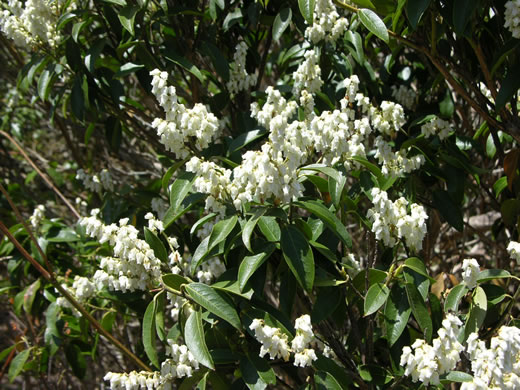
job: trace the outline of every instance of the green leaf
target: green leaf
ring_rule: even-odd
[[[251,252],[253,252],[250,241],[251,235],[260,217],[264,215],[267,210],[268,209],[263,208],[259,208],[255,213],[247,222],[244,227],[242,231],[242,240],[246,248]]]
[[[319,172],[324,174],[334,179],[339,182],[342,181],[342,173],[335,169],[327,166],[323,164],[310,164],[299,169],[303,173],[301,174],[307,175],[306,171],[311,170],[309,171]]]
[[[407,259],[404,263],[404,267],[407,268],[411,269],[417,273],[429,279],[432,283],[436,283],[436,280],[428,275],[428,272],[425,265],[422,260],[416,257],[412,257]]]
[[[373,11],[369,9],[360,9],[358,12],[359,17],[364,26],[371,32],[378,37],[387,43],[389,42],[389,37],[388,32],[386,26],[379,16]]]
[[[348,375],[346,371],[343,367],[338,365],[335,361],[320,354],[317,360],[313,362],[313,367],[317,370],[326,372],[332,375],[336,379],[337,383],[341,384],[342,389],[350,389],[349,385],[353,383],[350,375]]]
[[[322,371],[319,371],[315,373],[314,378],[316,385],[316,389],[321,390],[342,390],[342,388],[335,378],[330,374],[326,372]]]
[[[190,282],[189,280],[182,276],[177,274],[165,274],[161,276],[161,281],[164,287],[168,290],[179,295],[181,291],[181,286],[184,284],[189,284]]]
[[[31,349],[26,349],[15,356],[11,362],[9,366],[8,375],[9,382],[12,383],[16,377],[20,374],[24,367],[24,366],[30,355]]]
[[[226,82],[229,81],[229,62],[225,56],[218,47],[209,42],[205,41],[202,44],[202,49],[211,59],[214,67],[219,76]]]
[[[287,264],[293,273],[296,279],[302,287],[308,292],[312,291],[314,281],[315,273],[314,259],[312,251],[304,235],[295,227],[290,225],[285,227],[281,231],[281,247]]]
[[[74,343],[71,343],[66,346],[65,351],[66,359],[73,371],[74,375],[80,379],[83,379],[85,376],[87,367],[86,360],[78,344]]]
[[[466,295],[469,290],[464,283],[460,283],[452,288],[446,298],[444,305],[444,312],[452,311],[457,312],[459,303],[462,298]]]
[[[312,25],[313,23],[313,17],[315,6],[315,0],[298,0],[298,3],[300,11],[305,20],[306,20],[307,24]]]
[[[253,363],[247,358],[242,358],[240,361],[240,371],[242,375],[242,378],[249,389],[254,390],[264,390],[267,386],[267,384],[261,377]]]
[[[119,11],[118,16],[122,26],[133,36],[135,35],[134,30],[135,17],[140,8],[139,6],[125,6]]]
[[[194,193],[189,195],[182,201],[178,211],[175,211],[173,207],[170,207],[163,218],[163,224],[165,229],[167,228],[175,221],[187,212],[204,199],[206,198],[207,194],[198,193]]]
[[[374,283],[368,290],[365,298],[364,305],[364,316],[370,315],[376,312],[380,307],[384,305],[390,293],[390,291],[387,286],[382,283]]]
[[[352,44],[354,48],[354,52],[352,52],[352,54],[355,58],[358,63],[363,64],[365,61],[364,53],[363,48],[363,44],[362,39],[359,33],[355,31],[348,30],[345,34],[345,39]]]
[[[223,293],[214,289],[206,284],[200,283],[192,283],[184,287],[186,290],[190,297],[198,304],[217,316],[223,319],[239,330],[242,328],[241,322],[236,310],[229,298]]]
[[[512,276],[511,275],[508,271],[500,269],[488,269],[480,272],[478,277],[477,282],[481,283],[496,279],[504,278],[508,278]]]
[[[350,236],[342,222],[324,205],[317,201],[306,201],[302,202],[294,202],[294,205],[300,207],[309,211],[315,215],[323,221],[331,230],[337,237],[341,239],[343,243],[349,247],[353,246],[352,245],[352,241]]]
[[[135,64],[130,62],[121,66],[118,72],[115,73],[113,77],[116,78],[121,78],[126,76],[129,74],[134,73],[140,69],[142,69],[146,67],[143,65]]]
[[[3,362],[11,352],[17,345],[18,344],[14,344],[9,347],[8,347],[0,352],[0,362]]]
[[[245,256],[240,264],[238,274],[238,280],[240,291],[243,291],[247,282],[254,273],[269,257],[273,253],[275,246],[270,242],[263,251],[255,255],[249,256]]]
[[[344,298],[343,294],[334,287],[325,287],[319,289],[317,297],[312,309],[311,315],[312,323],[318,323],[325,319],[329,318],[339,305]]]
[[[487,313],[487,297],[485,291],[478,285],[473,292],[472,297],[472,303],[470,309],[468,318],[467,318],[464,330],[464,340],[466,340],[471,333],[478,331],[480,327],[483,323]]]
[[[31,311],[33,303],[37,293],[40,288],[41,284],[41,281],[42,280],[38,279],[35,281],[25,290],[23,302],[24,311],[28,314],[31,314]]]
[[[507,182],[507,176],[503,176],[495,182],[493,186],[493,190],[495,194],[496,199],[504,189],[507,188],[508,183]]]
[[[190,235],[192,235],[201,227],[206,223],[214,219],[217,215],[216,213],[211,213],[201,218],[194,224],[193,225],[190,230]]]
[[[275,217],[266,216],[262,216],[258,221],[258,225],[261,231],[268,241],[272,242],[276,242],[280,241],[281,231],[277,221]]]
[[[84,105],[85,107],[84,95],[82,86],[83,82],[82,77],[77,76],[75,79],[73,87],[71,91],[71,110],[75,117],[79,120],[83,120],[84,114]]]
[[[238,282],[236,279],[236,274],[233,269],[232,272],[227,272],[219,278],[219,280],[211,285],[213,288],[239,296],[250,301],[254,292],[252,288],[248,286],[242,290],[240,290]]]
[[[337,208],[341,202],[341,198],[345,184],[346,184],[346,176],[342,175],[340,175],[340,179],[339,181],[331,177],[329,178],[328,183],[328,188],[331,198],[333,205]]]
[[[196,175],[190,172],[186,172],[176,179],[172,185],[170,189],[170,205],[174,213],[178,213],[184,199],[191,189],[193,181]]]
[[[208,244],[208,251],[211,251],[214,247],[227,238],[234,228],[238,220],[238,216],[234,215],[218,222],[214,226],[212,230]]]
[[[39,97],[44,101],[48,100],[50,93],[52,85],[54,81],[56,75],[53,69],[45,69],[40,76],[37,87]]]
[[[520,72],[518,72],[518,66],[511,66],[509,69],[505,78],[502,82],[496,100],[496,110],[498,111],[505,107],[506,103],[511,101],[515,93],[517,93],[520,87]]]
[[[397,341],[406,327],[411,313],[411,308],[409,304],[405,289],[401,285],[396,284],[392,287],[389,299],[387,299],[384,311],[385,325],[386,337],[390,346],[394,345]]]
[[[272,36],[275,41],[278,41],[284,32],[290,24],[292,16],[292,12],[290,8],[283,8],[277,15],[275,18],[272,29]]]
[[[429,6],[431,0],[410,0],[412,1],[407,1],[406,12],[411,26],[413,30],[415,30],[422,16]]]
[[[204,84],[205,78],[199,69],[192,63],[184,57],[182,57],[172,52],[168,52],[165,56],[166,59],[170,61],[183,68],[195,76],[202,83]]]
[[[419,325],[424,334],[424,336],[427,342],[431,341],[433,330],[433,324],[423,298],[417,289],[414,285],[410,283],[406,283],[405,286],[408,299],[413,315],[415,319]]]
[[[166,249],[163,243],[155,233],[150,230],[146,227],[144,229],[145,236],[145,240],[154,252],[156,257],[165,263],[168,263],[168,254]]]
[[[148,305],[143,319],[142,328],[142,336],[144,349],[147,356],[153,365],[158,368],[160,367],[157,353],[156,338],[156,328],[155,324],[156,308],[156,301],[154,298]]]
[[[428,278],[418,273],[413,270],[408,268],[404,268],[403,273],[406,282],[414,285],[417,289],[425,301],[426,301],[429,292],[430,282]]]
[[[462,35],[464,32],[473,12],[477,6],[478,2],[471,0],[457,0],[453,7],[453,23],[455,31],[458,35]]]
[[[124,0],[101,0],[108,3],[119,5],[123,7],[127,5],[126,1]]]
[[[241,134],[230,143],[229,148],[229,153],[233,153],[241,149],[250,143],[262,137],[269,133],[265,130],[261,129],[255,129]]]
[[[213,370],[215,369],[213,360],[206,344],[201,312],[199,310],[191,313],[191,314],[186,322],[184,330],[184,339],[189,350],[199,363]]]
[[[472,382],[473,380],[473,376],[467,373],[459,371],[451,371],[445,375],[440,377],[441,382],[446,381],[449,383],[452,382],[462,383],[463,382]]]
[[[460,208],[455,204],[450,195],[447,191],[441,190],[436,190],[433,194],[433,204],[435,208],[439,210],[440,213],[447,222],[456,229],[462,233],[463,227],[463,217]]]

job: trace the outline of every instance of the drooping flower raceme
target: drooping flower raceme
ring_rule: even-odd
[[[462,276],[463,280],[466,285],[470,290],[476,287],[478,278],[480,273],[480,267],[476,259],[464,259],[462,266]]]
[[[76,275],[73,283],[71,287],[67,286],[66,284],[62,284],[62,287],[66,289],[79,303],[84,303],[94,295],[96,291],[96,288],[95,284],[91,282],[89,278]],[[64,308],[68,308],[72,310],[75,316],[80,316],[81,314],[68,300],[61,296],[56,299],[57,305]]]
[[[375,234],[377,240],[381,240],[388,247],[392,247],[396,244],[398,239],[403,239],[410,248],[415,251],[422,249],[422,241],[427,231],[426,222],[428,216],[422,206],[414,203],[410,204],[410,215],[407,210],[408,202],[403,196],[394,202],[388,199],[388,193],[377,188],[374,188],[370,191],[373,198],[374,207],[368,210],[367,217],[373,222],[372,226],[372,230]]]
[[[302,90],[306,90],[312,94],[320,90],[323,83],[321,79],[321,69],[319,65],[319,57],[315,50],[307,50],[304,55],[305,59],[299,66],[292,76],[294,81],[293,90],[293,94],[299,95]]]
[[[231,95],[235,95],[242,91],[248,90],[250,87],[254,86],[257,80],[257,74],[248,74],[246,68],[247,45],[243,40],[235,47],[234,61],[230,65],[231,70],[230,73],[230,78],[226,85]]]
[[[400,365],[405,367],[405,376],[411,376],[413,382],[421,381],[426,387],[430,384],[437,386],[440,382],[439,376],[448,372],[454,369],[460,360],[460,353],[465,349],[458,340],[461,331],[462,321],[452,314],[448,314],[442,323],[442,328],[439,329],[437,338],[432,341],[432,346],[422,339],[418,339],[412,344],[411,348],[407,346],[403,348],[400,361]]]
[[[473,374],[473,381],[469,382],[464,382],[461,387],[461,390],[506,389],[516,389],[520,388],[520,328],[514,327],[502,326],[499,330],[497,336],[491,338],[488,349],[485,342],[479,339],[477,333],[470,334],[467,340],[467,349],[471,362],[471,367]]]
[[[286,361],[288,361],[290,356],[290,348],[288,342],[288,336],[279,329],[266,325],[262,319],[254,319],[249,328],[255,332],[256,339],[262,344],[259,355],[261,357],[262,357],[269,353],[271,359],[281,358]]]
[[[108,372],[104,377],[104,381],[110,381],[110,390],[134,390],[143,389],[152,390],[160,388],[161,383],[160,372],[139,371],[141,372],[132,371],[129,373],[122,373]]]
[[[314,335],[311,324],[311,319],[309,315],[304,315],[296,319],[295,324],[296,334],[291,343],[292,350],[295,354],[294,359],[294,365],[304,367],[312,365],[312,361],[318,359],[314,350],[315,349],[309,348],[309,344],[313,341]]]
[[[437,135],[441,141],[447,138],[450,134],[452,130],[449,122],[439,118],[435,117],[426,123],[421,126],[421,133],[427,138]]]
[[[335,41],[348,29],[349,24],[347,19],[339,15],[332,1],[333,0],[316,0],[315,7],[313,13],[313,25],[306,28],[305,37],[315,44],[322,40]]]
[[[518,263],[520,264],[520,243],[515,241],[511,241],[508,246],[507,249],[511,258],[515,259],[517,262]]]
[[[509,0],[505,5],[505,13],[504,18],[505,20],[504,27],[508,28],[514,38],[520,39],[520,0]]]
[[[116,291],[126,291],[145,290],[149,284],[153,284],[159,280],[161,273],[160,268],[161,264],[146,241],[139,239],[137,229],[133,226],[128,224],[128,218],[119,220],[119,224],[104,225],[97,217],[100,210],[96,209],[91,211],[91,216],[80,219],[79,224],[85,227],[87,235],[97,238],[100,243],[109,242],[113,249],[114,257],[102,257],[100,264],[101,270],[97,270],[94,276],[94,280],[98,288],[105,286]]]
[[[191,377],[194,370],[199,369],[199,364],[187,347],[186,345],[179,345],[170,340],[168,340],[169,347],[167,349],[167,353],[170,357],[161,363],[161,382],[170,381],[176,378],[181,378],[185,376]]]
[[[182,159],[187,157],[191,154],[190,147],[194,147],[196,150],[201,151],[206,148],[215,141],[219,134],[219,120],[201,104],[197,102],[191,110],[184,105],[179,103],[175,87],[168,85],[168,74],[155,69],[149,73],[153,76],[152,83],[152,92],[165,112],[165,119],[157,118],[153,121],[152,126],[156,129],[161,142],[165,145],[166,149],[172,151],[178,158]]]
[[[89,190],[96,193],[101,194],[103,190],[112,191],[114,190],[114,186],[112,178],[108,170],[106,169],[101,170],[98,174],[90,175],[86,173],[83,169],[79,169],[76,174],[76,179],[82,181],[84,186]]]
[[[391,87],[392,91],[392,95],[396,100],[398,102],[410,111],[413,108],[417,100],[417,94],[415,90],[410,87],[403,85],[398,86],[400,87],[394,86]]]
[[[41,222],[45,217],[45,206],[40,204],[41,205],[36,206],[29,220],[33,229],[37,230]]]

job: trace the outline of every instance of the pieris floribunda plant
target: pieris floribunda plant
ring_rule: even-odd
[[[519,388],[520,335],[518,326],[520,185],[518,43],[519,1],[504,2],[406,1],[273,0],[143,1],[27,1],[2,2],[0,18],[0,55],[8,70],[0,75],[2,95],[0,164],[2,197],[0,263],[5,280],[0,287],[13,318],[0,355],[8,381],[46,381],[49,388],[60,380],[72,388],[82,381],[88,388],[133,389],[215,388],[400,389],[459,386],[464,389]]]

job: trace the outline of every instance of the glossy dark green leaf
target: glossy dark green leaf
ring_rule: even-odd
[[[253,363],[248,359],[244,357],[240,362],[240,370],[244,381],[247,387],[251,390],[264,390],[267,386],[267,384],[261,377]]]
[[[145,66],[141,64],[135,64],[130,62],[121,66],[119,70],[114,74],[114,78],[121,78],[133,73],[137,72],[139,70],[144,68]]]
[[[183,68],[199,79],[202,84],[205,80],[205,77],[197,67],[187,59],[174,53],[169,52],[165,57],[168,60]]]
[[[404,268],[403,273],[406,282],[414,285],[417,289],[425,301],[427,298],[430,287],[430,280],[426,277],[410,268]]]
[[[154,298],[148,305],[143,318],[142,329],[142,337],[144,349],[147,356],[153,365],[158,368],[160,367],[157,353],[156,338],[156,328],[155,324],[156,306],[156,302]]]
[[[229,81],[230,76],[229,69],[229,63],[225,55],[221,51],[218,47],[209,42],[206,41],[202,43],[202,48],[205,53],[210,57],[214,67],[219,76],[226,82]]]
[[[344,187],[346,183],[346,176],[342,175],[341,175],[339,181],[331,177],[329,178],[328,183],[328,188],[331,198],[333,204],[337,209],[340,203]]]
[[[175,213],[179,212],[183,201],[191,189],[192,185],[195,176],[192,172],[187,172],[178,177],[172,185],[170,189],[170,206],[173,210],[174,214]]]
[[[423,298],[417,289],[414,285],[410,283],[406,283],[405,286],[408,299],[413,315],[415,319],[419,325],[424,334],[426,341],[429,342],[431,341],[433,330],[433,325],[427,308]]]
[[[511,277],[511,275],[508,271],[500,269],[488,269],[480,272],[478,276],[477,282],[481,283],[496,279],[507,278]]]
[[[27,314],[31,314],[33,303],[39,290],[41,286],[41,281],[42,280],[38,279],[32,283],[25,291],[23,300],[23,304],[24,310]]]
[[[264,136],[268,133],[266,130],[260,129],[255,129],[241,134],[232,141],[229,146],[229,152],[232,153],[237,151],[241,149],[247,145]]]
[[[469,290],[464,283],[460,283],[452,288],[446,298],[444,305],[444,311],[446,312],[450,311],[457,312],[460,301],[466,294]]]
[[[71,108],[72,112],[77,119],[81,121],[84,117],[84,111],[85,105],[83,89],[82,84],[82,77],[77,76],[75,79],[73,87],[71,91]]]
[[[210,250],[223,241],[227,239],[227,238],[234,228],[238,220],[238,216],[234,215],[218,222],[214,226],[212,230],[208,244],[208,250]]]
[[[390,346],[394,345],[401,335],[406,327],[411,313],[411,308],[409,304],[405,289],[397,283],[392,287],[390,295],[386,302],[384,313],[385,323],[385,332],[387,340]]]
[[[272,242],[276,242],[280,241],[281,231],[277,221],[275,217],[266,216],[262,216],[258,221],[258,225],[261,231],[268,241]]]
[[[368,290],[365,298],[364,305],[364,316],[370,315],[376,312],[380,307],[384,305],[390,293],[390,291],[387,286],[382,283],[374,283]]]
[[[316,389],[321,390],[342,390],[342,388],[332,374],[322,371],[317,371],[314,376],[314,380],[316,384]]]
[[[375,35],[387,43],[389,42],[389,37],[388,32],[386,26],[379,16],[373,11],[369,9],[361,9],[358,11],[358,15],[361,21],[366,28]]]
[[[155,233],[145,227],[144,230],[145,236],[145,240],[154,252],[155,256],[163,262],[168,264],[168,254],[166,249],[163,243]]]
[[[464,339],[465,341],[472,332],[477,332],[483,323],[487,313],[487,297],[485,291],[478,285],[473,292],[472,297],[472,303],[470,309],[468,318],[467,318],[464,330]]]
[[[312,25],[313,23],[313,17],[315,6],[315,0],[298,0],[298,3],[300,11],[305,20],[306,20],[307,24]]]
[[[406,13],[408,17],[411,27],[415,30],[418,24],[422,17],[422,16],[429,6],[431,0],[414,0],[410,1],[407,1],[406,9]]]
[[[75,343],[71,343],[66,346],[65,351],[67,361],[72,369],[74,375],[80,379],[82,379],[85,377],[87,366],[85,357],[82,352],[79,346]]]
[[[239,330],[242,328],[241,322],[237,312],[231,300],[223,293],[214,289],[206,284],[200,283],[191,283],[185,287],[188,294],[195,302],[207,310],[226,321]]]
[[[304,209],[314,214],[326,224],[337,237],[341,239],[343,243],[349,247],[353,246],[352,245],[352,241],[350,236],[346,229],[346,228],[336,215],[330,211],[327,207],[318,201],[303,201],[301,202],[294,202],[294,206],[295,205]]]
[[[214,363],[205,341],[205,335],[202,322],[202,316],[200,311],[193,311],[186,322],[184,330],[184,337],[187,347],[199,363],[211,369],[215,369]]]
[[[251,256],[245,256],[240,264],[238,274],[238,280],[240,291],[244,289],[246,284],[257,269],[267,260],[274,250],[275,246],[270,242],[261,252]]]
[[[441,382],[447,381],[448,383],[455,382],[459,383],[468,382],[472,382],[474,378],[473,377],[473,376],[467,373],[459,371],[451,371],[448,373],[440,377]]]
[[[13,382],[16,377],[21,373],[23,369],[25,364],[30,356],[31,349],[26,349],[16,355],[11,362],[9,366],[8,375],[9,382]]]
[[[344,368],[336,363],[333,359],[324,356],[319,354],[317,360],[313,362],[313,367],[317,370],[326,372],[332,375],[339,384],[341,385],[342,389],[347,390],[351,388],[352,380],[351,376],[349,376]]]
[[[462,232],[464,223],[463,222],[463,217],[460,209],[455,203],[448,192],[443,190],[437,190],[433,192],[433,203],[434,207],[438,210],[445,220],[452,226],[459,231]]]
[[[279,40],[283,33],[287,28],[290,24],[292,16],[292,12],[290,8],[283,8],[277,15],[275,18],[272,29],[272,36],[275,41]]]
[[[517,93],[520,88],[520,72],[518,72],[518,66],[512,66],[508,71],[506,76],[502,82],[496,99],[496,110],[500,110],[505,107],[506,104],[512,100],[514,94]]]
[[[430,282],[434,283],[437,281],[436,280],[430,277],[423,261],[416,257],[411,257],[404,261],[404,267],[407,268],[414,270],[414,271],[430,280]]]
[[[457,0],[453,7],[453,23],[455,31],[459,36],[463,34],[470,19],[478,3],[473,0]]]
[[[52,86],[54,82],[55,76],[56,76],[53,69],[45,69],[40,76],[38,80],[37,90],[39,96],[43,101],[47,101],[49,97]]]
[[[315,273],[314,258],[312,251],[304,235],[295,227],[290,225],[285,227],[281,231],[281,247],[287,264],[293,273],[296,279],[305,290],[311,292],[314,282]]]
[[[352,44],[354,48],[354,52],[351,52],[354,57],[358,63],[363,64],[365,60],[363,46],[363,42],[361,37],[359,33],[355,31],[352,31],[348,30],[345,34],[345,39]]]
[[[244,227],[242,231],[242,240],[246,248],[251,252],[253,252],[251,245],[251,236],[254,229],[260,217],[264,215],[267,209],[263,208],[259,208],[255,213],[247,222]]]
[[[317,297],[312,309],[311,318],[313,323],[318,323],[330,317],[339,305],[345,296],[334,287],[325,287],[319,289]]]
[[[177,274],[165,274],[161,276],[161,280],[164,287],[168,290],[175,293],[179,294],[181,290],[181,286],[184,284],[189,284],[190,282],[189,280],[182,276]]]
[[[120,21],[122,26],[133,36],[135,35],[134,28],[135,21],[135,17],[140,8],[139,6],[132,5],[130,6],[126,6],[121,9],[118,14],[118,17]]]

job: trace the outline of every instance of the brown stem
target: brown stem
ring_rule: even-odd
[[[55,275],[44,268],[33,258],[9,231],[2,221],[0,221],[0,229],[8,238],[28,261],[36,268],[38,272],[58,290],[62,296],[74,306],[88,321],[99,333],[105,337],[115,346],[119,349],[139,366],[146,371],[152,371],[151,369],[119,341],[103,328],[99,322],[73,297],[69,293],[56,279]]]
[[[74,215],[77,219],[81,218],[80,214],[76,210],[74,207],[65,197],[45,174],[40,170],[32,160],[25,152],[21,146],[7,133],[4,131],[0,130],[0,134],[7,138],[18,150],[24,158],[42,178],[46,183],[60,198]]]

